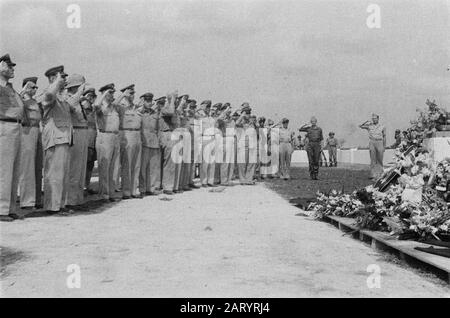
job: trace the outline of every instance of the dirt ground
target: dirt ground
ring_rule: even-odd
[[[33,218],[0,224],[1,268],[1,296],[8,297],[263,297],[450,297],[450,289],[440,281],[390,261],[385,254],[377,252],[360,242],[346,236],[329,224],[296,215],[300,210],[289,203],[285,198],[299,196],[294,184],[313,193],[316,187],[326,186],[322,179],[315,184],[308,180],[306,169],[294,169],[293,176],[298,179],[289,182],[293,193],[284,193],[284,198],[271,189],[282,188],[280,180],[255,185],[218,188],[215,193],[206,188],[179,194],[166,201],[163,196],[123,201],[100,206],[89,212],[81,212],[74,215]],[[370,274],[367,269],[372,263],[380,267],[380,288],[368,288],[367,281]],[[68,271],[72,263],[80,268],[80,288],[68,288],[67,281],[73,273]],[[348,171],[340,169],[329,172],[337,184]],[[354,170],[357,179],[364,183],[366,171]]]

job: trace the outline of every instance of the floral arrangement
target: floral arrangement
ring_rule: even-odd
[[[356,225],[362,228],[373,230],[388,231],[402,239],[411,238],[425,238],[429,237],[448,240],[450,236],[450,158],[437,163],[433,161],[428,152],[420,147],[425,136],[442,115],[435,104],[428,101],[429,112],[420,114],[419,118],[411,128],[409,138],[404,139],[397,149],[394,157],[395,163],[394,168],[386,169],[382,178],[393,173],[399,177],[381,192],[379,187],[371,185],[347,195],[332,189],[329,194],[317,193],[317,200],[309,205],[307,209],[313,217],[320,218],[329,215],[355,218]],[[412,146],[408,151],[404,150]]]
[[[408,130],[415,132],[415,138],[432,137],[441,125],[445,125],[448,119],[450,119],[447,112],[442,108],[441,108],[433,101],[432,103],[428,98],[426,102],[427,108],[425,109],[416,109],[419,114],[417,119],[411,122],[411,126]]]

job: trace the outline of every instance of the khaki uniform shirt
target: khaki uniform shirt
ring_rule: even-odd
[[[131,106],[121,106],[122,108],[120,113],[121,117],[120,125],[120,129],[129,130],[139,130],[141,129],[142,121],[142,115],[134,105],[129,105]]]
[[[11,119],[20,120],[22,119],[23,111],[24,106],[21,98],[17,92],[16,92],[12,86],[9,82],[6,86],[0,86],[0,119]]]
[[[279,130],[279,142],[282,143],[282,142],[289,143],[293,143],[292,132],[290,129],[288,129],[281,127]]]
[[[23,126],[39,127],[42,115],[41,109],[39,105],[35,99],[31,98],[23,101],[24,105],[24,114],[23,119],[24,117]]]
[[[43,127],[42,134],[42,140],[44,151],[56,145],[63,144],[72,144],[72,139],[73,129],[71,120],[70,107],[68,103],[63,98],[61,94],[57,94],[51,97],[50,100],[43,100],[47,93],[45,90],[44,93],[37,98],[38,102],[41,102],[43,112],[42,123]]]
[[[159,113],[150,111],[151,110],[141,109],[142,118],[142,130],[141,128],[142,136],[142,146],[150,148],[160,148],[158,135],[159,129]]]
[[[323,133],[321,128],[317,126],[315,127],[310,127],[304,130],[300,130],[303,131],[307,131],[306,138],[308,138],[308,142],[321,142],[323,139]]]
[[[112,103],[108,105],[104,104],[97,108],[96,113],[98,130],[101,132],[119,132],[120,120],[119,114],[120,110],[120,106]]]
[[[332,137],[334,138],[329,137],[326,142],[328,146],[333,147],[337,147],[338,142],[336,138]]]
[[[385,129],[385,127],[379,123],[375,125],[375,124],[371,123],[373,124],[368,125],[369,138],[372,140],[383,140],[383,133]]]

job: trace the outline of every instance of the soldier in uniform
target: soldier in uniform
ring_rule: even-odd
[[[239,118],[236,122],[237,134],[237,161],[240,184],[245,185],[254,185],[255,183],[253,180],[257,157],[256,150],[257,152],[257,139],[256,132],[250,118],[251,109],[248,103],[243,103],[241,107],[241,114]]]
[[[87,116],[80,102],[85,88],[85,79],[82,75],[76,74],[71,74],[67,79],[66,85],[67,95],[66,100],[70,107],[70,111],[73,129],[73,145],[69,151],[69,172],[68,189],[66,199],[66,207],[70,208],[74,208],[84,203],[84,191],[86,175],[88,152],[88,144],[89,140],[88,136],[88,123]]]
[[[386,146],[386,131],[385,126],[379,123],[379,116],[376,114],[372,114],[372,122],[367,121],[359,126],[360,128],[368,131],[369,137],[369,148],[371,164],[370,165],[371,169],[371,173],[370,178],[374,180],[382,176],[383,170],[383,159],[384,153]]]
[[[185,168],[183,163],[189,158],[190,152],[190,142],[185,144],[184,142],[184,138],[189,138],[188,133],[188,119],[185,113],[185,107],[187,104],[188,95],[183,95],[177,97],[175,104],[176,110],[176,117],[174,117],[174,123],[177,134],[180,138],[176,142],[180,148],[179,155],[179,162],[175,162],[175,170],[174,193],[182,193],[184,190],[183,178],[185,173],[184,168]]]
[[[218,118],[219,128],[222,132],[223,144],[223,152],[220,175],[220,184],[224,186],[231,186],[234,171],[235,149],[235,122],[232,117],[231,104],[227,103],[223,105],[222,113],[219,119]]]
[[[323,133],[321,128],[317,126],[317,119],[313,116],[310,121],[311,125],[305,125],[300,128],[299,131],[306,132],[307,145],[306,148],[308,156],[309,166],[309,170],[311,179],[316,180],[318,179],[319,166],[319,162],[321,153],[321,144],[323,140]]]
[[[335,136],[334,132],[330,132],[329,135],[328,139],[327,137],[325,148],[327,148],[329,152],[329,166],[332,167],[334,166],[335,168],[337,165],[337,150],[338,142]]]
[[[183,148],[180,178],[178,190],[183,191],[189,191],[193,190],[189,186],[189,181],[191,173],[192,151],[192,137],[190,122],[189,99],[189,95],[182,95],[180,101],[180,103],[178,108],[179,120],[180,125],[179,130],[182,135],[183,143]]]
[[[141,160],[140,183],[140,193],[148,195],[157,195],[161,182],[161,154],[158,135],[158,125],[160,114],[161,103],[157,102],[153,105],[153,93],[146,93],[141,96],[143,104],[140,110],[142,117],[142,126],[141,130],[142,140],[142,153]]]
[[[161,108],[159,122],[159,137],[163,160],[162,169],[163,169],[162,180],[163,194],[172,195],[175,187],[175,163],[172,157],[172,150],[175,142],[172,138],[172,133],[177,127],[177,115],[175,105],[177,94],[176,92],[167,95],[167,99],[164,106]]]
[[[89,194],[93,194],[96,192],[90,188],[90,183],[95,162],[97,158],[95,146],[96,142],[97,132],[96,115],[93,108],[93,105],[97,96],[96,96],[94,88],[89,88],[84,91],[83,96],[81,100],[81,104],[87,117],[88,131],[88,148],[87,163],[85,185],[86,190]]]
[[[21,130],[21,124],[23,109],[23,103],[19,95],[13,88],[9,80],[14,78],[14,68],[16,64],[12,62],[8,53],[0,57],[0,150],[0,221],[12,221],[20,217],[15,213],[17,194],[17,190],[19,178],[20,158]]]
[[[220,131],[219,124],[219,118],[221,118],[221,114],[223,114],[222,109],[223,104],[221,103],[217,103],[212,106],[211,111],[211,115],[214,119],[215,120],[214,127],[219,129]],[[222,160],[221,160],[217,157],[215,158],[214,179],[214,184],[219,184],[221,181],[221,168]],[[222,140],[216,136],[215,135],[215,140],[216,144],[215,148],[215,152],[219,157],[220,155],[219,153],[218,155],[219,146],[220,145],[216,143],[222,143]]]
[[[42,115],[42,111],[34,97],[38,88],[37,83],[38,77],[28,77],[23,80],[23,88],[20,94],[23,100],[24,106],[24,118],[22,121],[22,128],[20,170],[19,184],[20,194],[20,205],[22,209],[42,208],[42,181],[43,155],[41,135],[40,124]]]
[[[121,137],[121,179],[122,183],[123,199],[127,199],[131,197],[136,198],[142,198],[143,196],[139,192],[139,180],[142,148],[141,133],[142,116],[137,107],[133,102],[135,94],[134,88],[135,84],[133,84],[121,89],[122,95],[119,96],[116,102],[121,105],[120,128],[122,132]]]
[[[119,120],[120,107],[114,101],[114,94],[115,90],[113,83],[100,87],[99,91],[101,94],[100,98],[95,101],[94,110],[96,114],[98,128],[98,132],[96,142],[96,149],[98,162],[99,180],[99,193],[105,200],[116,201],[119,200],[114,197],[115,188],[114,173],[115,163],[119,155],[120,149],[119,132],[120,118]]]
[[[191,161],[189,169],[189,176],[188,185],[190,189],[200,188],[194,182],[196,172],[196,168],[197,164],[201,162],[202,154],[202,143],[201,122],[200,118],[197,112],[197,104],[196,100],[189,100],[188,103],[189,130],[191,134]]]
[[[204,108],[204,114],[201,119],[202,131],[202,160],[200,172],[200,176],[202,187],[217,187],[214,183],[215,171],[215,119],[216,118],[212,117],[211,104],[212,104],[210,100],[204,100],[201,104]]]
[[[280,167],[280,178],[286,180],[290,180],[290,171],[291,157],[293,150],[293,145],[294,141],[293,139],[293,135],[291,131],[288,127],[289,119],[283,117],[282,122],[282,126],[279,130],[279,145]]]
[[[67,75],[64,71],[63,65],[51,68],[45,72],[45,76],[48,78],[50,85],[37,99],[41,104],[43,109],[43,114],[42,123],[43,127],[42,134],[42,140],[44,151],[44,209],[51,214],[56,213],[64,209],[69,175],[69,148],[72,144],[73,130],[69,104],[64,99],[62,95],[66,81],[65,80]]]

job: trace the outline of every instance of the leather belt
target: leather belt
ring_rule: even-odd
[[[25,127],[35,127],[39,128],[40,126],[39,127],[39,122],[35,123],[27,123],[29,124],[25,123],[22,123],[22,126]]]
[[[0,121],[15,123],[19,123],[19,125],[22,121],[20,119],[6,118],[0,118]]]
[[[126,131],[139,131],[142,129],[138,128],[122,128],[119,130]]]
[[[103,130],[99,130],[99,132],[104,133],[109,133],[116,134],[119,132],[117,131],[113,131]]]
[[[86,126],[73,126],[74,129],[88,129],[88,127]]]

